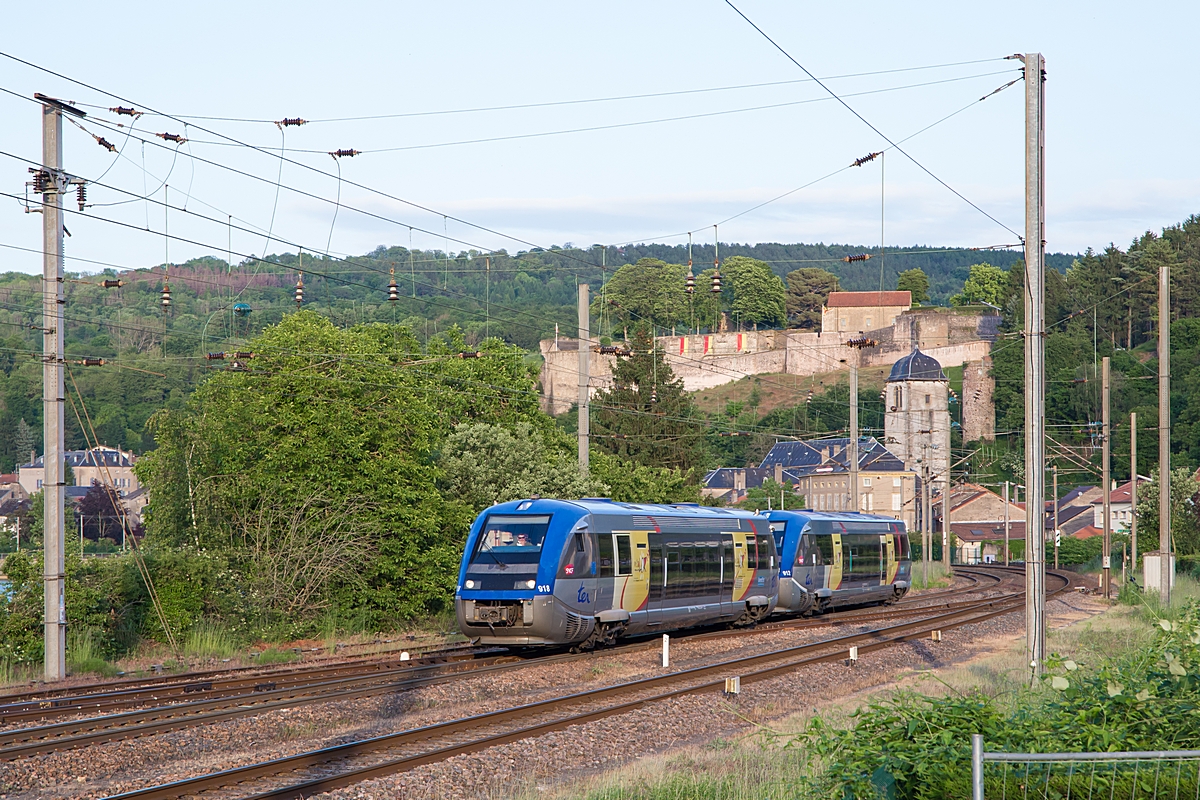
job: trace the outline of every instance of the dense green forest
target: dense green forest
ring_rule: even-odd
[[[650,257],[681,265],[688,259],[686,246],[638,245],[619,248],[558,248],[514,254],[447,253],[381,247],[362,257],[338,260],[286,254],[232,265],[216,258],[201,258],[179,265],[126,272],[68,276],[65,311],[67,359],[105,358],[103,368],[70,364],[69,395],[77,386],[102,442],[142,453],[153,447],[154,438],[144,424],[159,407],[178,407],[208,373],[224,368],[223,362],[204,359],[204,353],[232,350],[296,309],[293,291],[303,270],[304,305],[342,327],[369,322],[402,323],[423,342],[456,325],[470,347],[493,335],[533,353],[540,339],[574,332],[577,282],[590,282],[596,291],[622,266]],[[980,252],[960,249],[910,248],[887,253],[886,258],[850,263],[840,261],[847,255],[878,252],[876,248],[841,245],[720,244],[722,263],[737,255],[765,261],[780,277],[797,268],[822,267],[838,275],[843,289],[874,289],[883,273],[886,288],[894,288],[898,271],[921,267],[929,276],[933,301],[943,301],[961,288],[971,265],[985,258],[995,265],[1009,265],[1018,257],[1013,251]],[[17,432],[22,419],[34,435],[33,449],[41,450],[40,283],[36,275],[0,274],[0,470],[8,471],[29,457]],[[75,411],[67,409],[67,444],[74,449],[86,445]],[[693,254],[697,276],[712,264],[713,245],[696,245]],[[171,311],[164,315],[160,296],[165,283],[170,288]],[[1072,257],[1055,254],[1050,263],[1065,269]],[[120,288],[101,288],[101,280],[124,280]],[[396,281],[398,299],[388,302],[389,281]]]

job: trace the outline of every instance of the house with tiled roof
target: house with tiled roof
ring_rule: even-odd
[[[852,510],[851,502],[849,464],[850,438],[832,438],[798,442],[779,442],[765,456],[759,467],[778,467],[795,477],[796,493],[804,495],[806,508],[821,511],[841,511]],[[895,517],[904,521],[909,528],[916,528],[918,480],[916,473],[906,469],[903,462],[874,437],[860,437],[858,446],[859,511]]]
[[[64,455],[65,463],[71,467],[74,478],[73,487],[83,487],[85,493],[94,481],[112,486],[122,497],[138,489],[141,485],[132,469],[137,459],[132,453],[109,447],[99,446],[93,449],[68,451]],[[19,483],[30,496],[41,490],[45,474],[44,456],[39,456],[31,462],[18,467]]]
[[[885,328],[893,325],[897,317],[912,308],[911,291],[870,291],[852,292],[832,291],[822,309],[822,332],[863,332]]]
[[[1110,490],[1110,531],[1128,531],[1132,524],[1133,513],[1132,500],[1132,480]],[[1097,529],[1102,529],[1104,524],[1104,508],[1102,492],[1098,491],[1096,496],[1091,502],[1091,507],[1093,511],[1093,519],[1092,523]],[[1138,487],[1150,482],[1149,478],[1138,476]]]

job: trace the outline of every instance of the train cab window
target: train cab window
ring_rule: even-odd
[[[786,529],[786,523],[771,523],[770,527],[775,543],[777,552],[782,553],[784,545],[784,541]]]
[[[559,577],[570,578],[578,578],[593,577],[593,566],[595,562],[593,542],[594,538],[585,530],[574,532],[564,551],[559,570]],[[607,538],[603,534],[600,539]]]

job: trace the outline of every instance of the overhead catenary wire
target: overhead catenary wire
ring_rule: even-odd
[[[612,130],[700,119],[790,107],[815,103],[829,102],[832,98],[820,97],[769,104],[681,115],[620,123],[612,123],[555,130],[505,135],[387,147],[366,148],[354,151],[355,155],[389,153],[481,144]],[[925,87],[1011,73],[1011,69],[887,88],[847,93],[844,97],[858,97]],[[195,140],[196,144],[209,146],[228,147],[247,146],[239,143],[204,140]],[[322,154],[328,151],[318,149],[292,148],[291,152],[314,154]]]
[[[468,108],[342,117],[320,118],[304,120],[302,124],[314,124],[365,121],[514,110],[655,98],[809,83],[810,79],[792,79],[794,80],[764,82],[726,86],[569,100]],[[1002,61],[1002,57],[989,58],[929,65],[826,76],[823,80],[836,80],[979,64]],[[278,120],[257,118],[179,114],[176,118],[249,123],[281,124]],[[101,104],[77,103],[80,107],[106,109]]]
[[[824,83],[814,75],[745,14],[730,0],[725,0],[726,4],[790,61],[812,79],[823,89],[863,123],[925,173],[980,213],[1015,236],[1023,240],[1020,234],[977,205],[936,175],[864,117]]]

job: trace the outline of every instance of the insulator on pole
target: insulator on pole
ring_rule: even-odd
[[[108,109],[112,112],[118,115],[130,116],[135,118],[140,117],[142,113],[131,107],[124,107],[118,106]]]
[[[77,187],[77,201],[79,209],[81,212],[85,209],[86,201],[86,185],[81,183]]]
[[[300,277],[299,275],[294,291],[294,300],[298,308],[304,303],[304,287],[302,274]]]
[[[329,154],[335,159],[343,157],[353,157],[362,153],[354,149],[339,149],[334,151],[330,151]]]
[[[712,279],[712,283],[710,291],[714,294],[720,294],[722,290],[721,279],[719,272],[714,272]]]
[[[119,279],[105,279],[100,283],[100,287],[108,289],[115,288],[120,288],[126,285],[126,281]]]
[[[223,360],[227,357],[225,352],[211,352],[206,354],[205,358],[208,360]]]
[[[178,134],[168,133],[158,133],[154,135],[167,141],[182,144],[188,141],[186,138]]]
[[[104,366],[105,362],[104,358],[86,358],[86,357],[75,361],[72,363],[83,366]]]
[[[656,389],[652,388],[650,399],[650,403],[657,403],[658,397]]]
[[[864,164],[872,161],[879,156],[882,155],[882,151],[878,152],[873,152],[863,157],[855,159],[851,166],[858,167],[862,166]]]
[[[274,123],[281,128],[292,126],[301,126],[307,124],[308,121],[298,117],[296,118],[285,118]]]
[[[482,354],[478,351],[467,351],[461,352],[457,355],[458,358],[463,359],[480,358]]]
[[[393,278],[389,284],[388,289],[388,300],[394,304],[399,298],[399,291],[397,283]]]
[[[102,137],[93,135],[93,137],[98,144],[110,152],[117,152],[117,147]]]
[[[690,268],[686,280],[686,291],[689,295],[694,293],[695,289],[695,281],[694,276]]]
[[[858,254],[845,257],[841,260],[848,263],[853,262],[857,262],[869,260],[872,256],[869,254]]]
[[[171,298],[171,291],[168,283],[164,281],[160,297],[160,303],[164,312],[169,311],[172,303]]]

